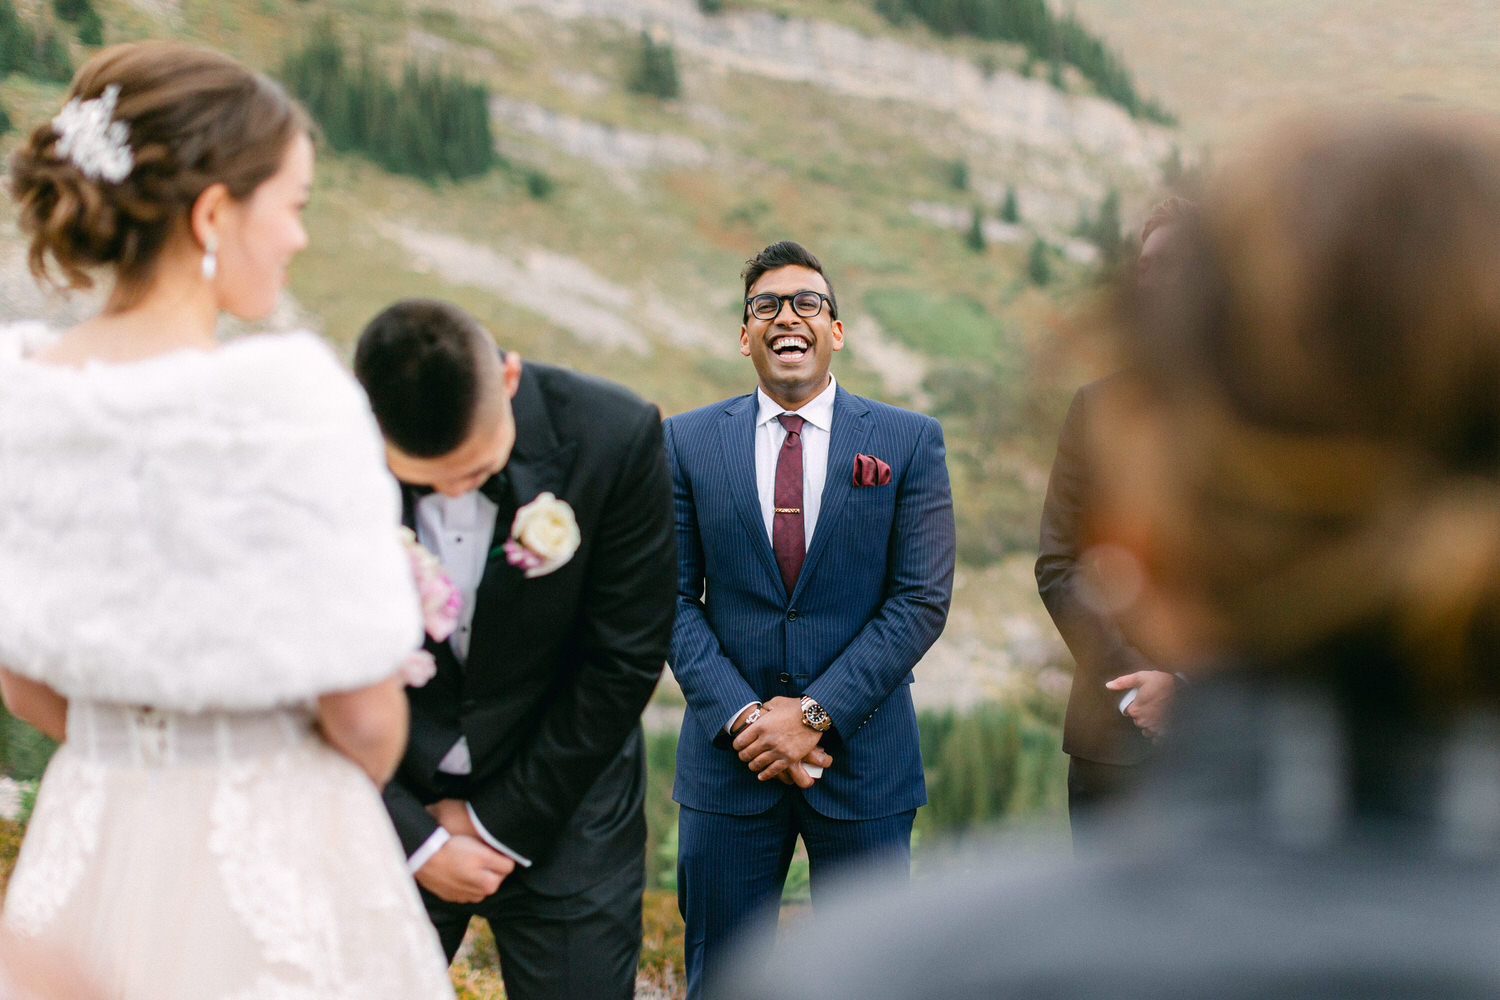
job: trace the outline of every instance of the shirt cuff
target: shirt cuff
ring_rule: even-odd
[[[413,875],[430,860],[452,837],[445,828],[438,827],[407,860],[408,872]]]
[[[496,850],[508,856],[523,868],[530,868],[533,862],[512,850],[493,837],[480,821],[471,804],[466,802],[465,807],[469,817],[479,835],[484,842]]]
[[[738,710],[732,714],[723,726],[724,733],[731,733],[734,723],[745,710],[759,703],[753,700],[748,702]]]

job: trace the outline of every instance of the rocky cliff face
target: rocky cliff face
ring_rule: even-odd
[[[803,83],[859,101],[890,101],[897,114],[936,112],[953,120],[954,141],[977,163],[975,191],[988,196],[995,185],[982,165],[988,161],[1025,180],[1028,217],[1061,228],[1076,222],[1079,203],[1097,201],[1108,186],[1148,187],[1158,182],[1160,166],[1175,146],[1173,131],[1136,120],[1117,105],[1092,96],[1063,94],[1046,82],[1006,71],[986,73],[970,59],[887,36],[870,35],[840,24],[780,15],[762,10],[731,10],[704,15],[694,0],[479,0],[454,7],[492,18],[532,10],[560,20],[596,19],[643,30],[672,43],[678,53],[718,72],[737,72],[774,80]]]

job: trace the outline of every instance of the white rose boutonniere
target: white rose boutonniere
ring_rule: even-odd
[[[509,563],[523,570],[528,579],[550,574],[566,564],[576,552],[580,544],[581,535],[572,507],[549,492],[542,492],[532,501],[518,509],[512,524],[510,537],[502,547]]]

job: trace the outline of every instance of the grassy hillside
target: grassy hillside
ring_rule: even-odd
[[[290,313],[346,347],[372,313],[399,295],[436,295],[464,304],[521,355],[574,366],[625,382],[669,414],[752,388],[754,372],[737,351],[742,260],[773,239],[799,238],[822,257],[835,283],[848,336],[834,371],[853,390],[936,413],[946,426],[965,572],[955,630],[934,653],[934,662],[985,680],[989,694],[1061,657],[1026,575],[1056,425],[1072,372],[1054,369],[1057,317],[1089,291],[1098,269],[1074,228],[1114,189],[1122,193],[1128,220],[1151,198],[1173,134],[1138,122],[1070,76],[1061,87],[1021,76],[1019,47],[936,37],[920,26],[894,28],[857,0],[741,0],[708,17],[694,0],[587,0],[563,5],[491,0],[98,0],[108,40],[168,34],[220,46],[271,72],[308,39],[330,33],[396,75],[409,58],[461,73],[491,89],[493,125],[506,166],[474,180],[433,184],[386,174],[360,158],[323,152],[309,217],[312,245],[292,270]],[[675,50],[682,97],[667,102],[628,90],[645,30]],[[10,77],[0,99],[22,129],[56,109],[60,88]],[[0,240],[0,308],[25,314],[37,307],[13,234]],[[1045,242],[1054,280],[1040,288],[1027,278],[1027,256],[1035,241]],[[997,219],[1007,189],[1017,192],[1019,223]],[[977,210],[988,240],[977,250],[964,237]]]

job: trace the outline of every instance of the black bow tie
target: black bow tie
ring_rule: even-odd
[[[506,472],[502,469],[477,487],[477,491],[502,508],[514,502],[509,480]],[[434,492],[433,488],[428,485],[402,484],[410,492],[414,503],[421,498]]]

